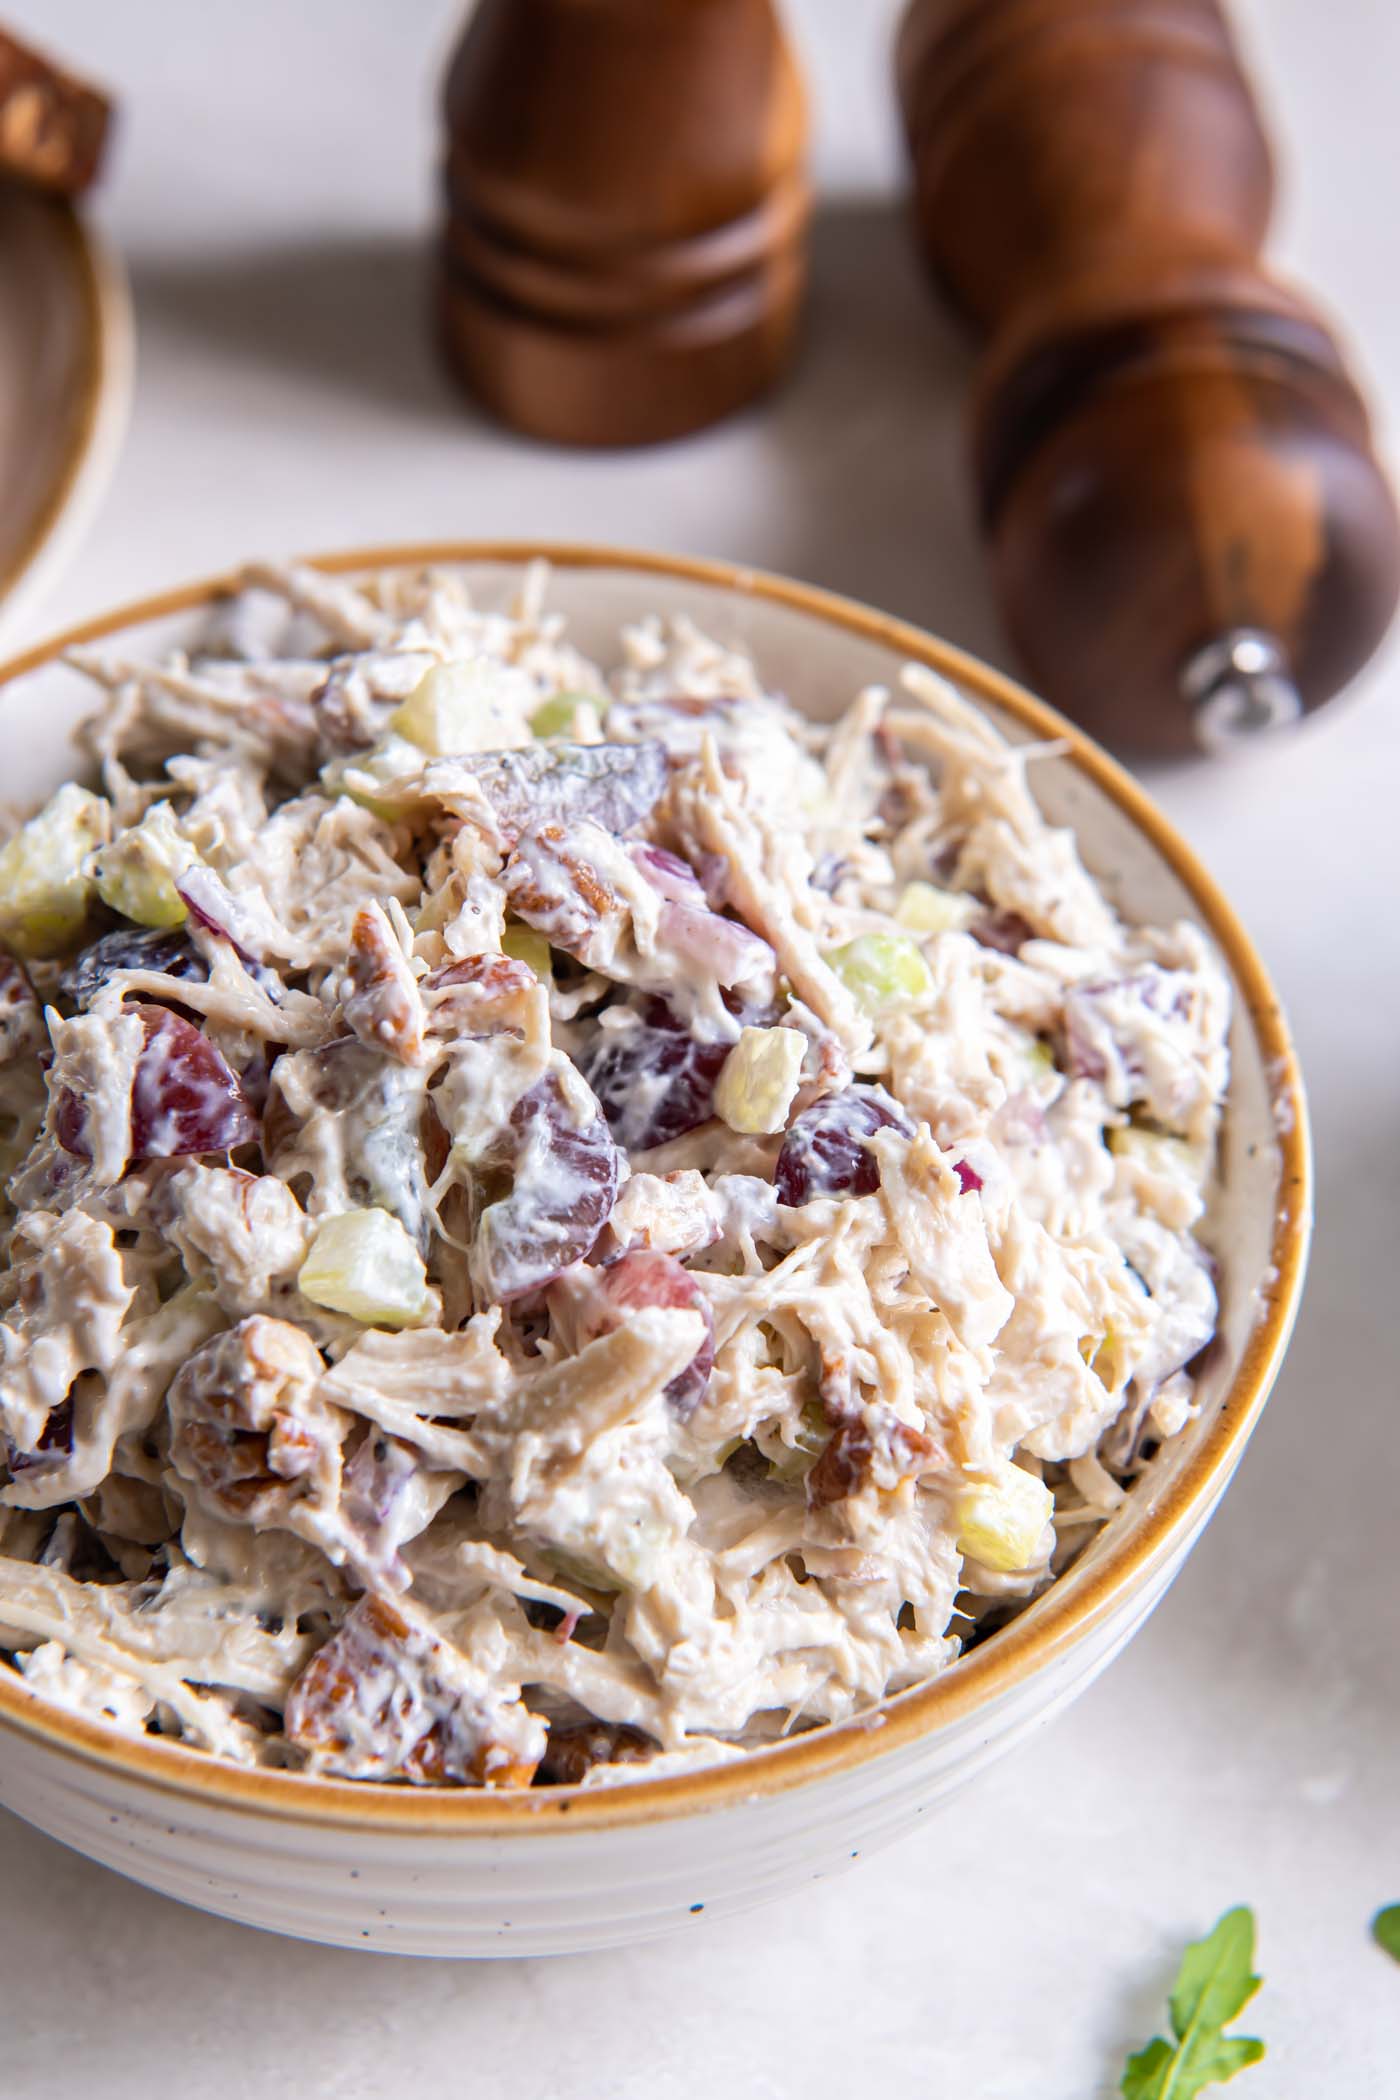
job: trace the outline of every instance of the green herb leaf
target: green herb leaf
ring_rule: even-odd
[[[1206,2086],[1227,2081],[1265,2055],[1264,2043],[1252,2037],[1227,2037],[1223,2031],[1258,1991],[1261,1979],[1252,1973],[1255,1926],[1252,1911],[1238,1906],[1224,1914],[1208,1936],[1187,1946],[1169,2003],[1174,2043],[1158,2036],[1127,2061],[1120,2089],[1124,2100],[1195,2100]],[[1400,1938],[1400,1911],[1395,1925]]]
[[[1163,2081],[1170,2072],[1176,2053],[1171,2044],[1158,2036],[1139,2052],[1128,2059],[1120,2089],[1125,2100],[1158,2100],[1167,2089]]]
[[[1372,1935],[1378,1945],[1396,1961],[1400,1963],[1400,1903],[1387,1906],[1379,1911],[1372,1920],[1371,1929]]]

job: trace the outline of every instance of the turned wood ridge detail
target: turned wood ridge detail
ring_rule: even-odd
[[[439,265],[439,324],[446,353],[458,377],[501,420],[536,437],[574,445],[623,446],[675,437],[718,419],[764,391],[784,370],[792,353],[803,287],[808,196],[804,167],[806,114],[800,78],[772,0],[480,0],[450,63],[445,86],[447,219]]]

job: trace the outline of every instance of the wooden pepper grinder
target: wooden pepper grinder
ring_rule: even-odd
[[[1107,742],[1157,754],[1229,747],[1322,703],[1350,679],[1384,635],[1400,588],[1400,531],[1393,497],[1373,451],[1366,407],[1323,320],[1259,266],[1274,190],[1269,144],[1217,0],[913,0],[901,25],[896,70],[915,171],[917,225],[938,285],[986,346],[970,414],[978,498],[1006,623],[1036,686]]]
[[[580,445],[641,445],[689,432],[736,409],[779,377],[791,354],[802,289],[809,199],[803,167],[805,111],[801,80],[771,0],[480,0],[451,61],[445,85],[447,217],[440,280],[440,322],[448,358],[459,377],[503,421],[540,438]]]

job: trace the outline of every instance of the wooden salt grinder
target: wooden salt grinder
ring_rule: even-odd
[[[1366,407],[1323,320],[1259,266],[1274,190],[1269,144],[1217,0],[913,0],[901,25],[896,70],[915,171],[917,225],[938,285],[985,346],[970,417],[979,506],[1006,623],[1036,685],[1053,702],[1112,744],[1162,754],[1224,748],[1320,704],[1352,678],[1386,631],[1400,586],[1400,531],[1393,497],[1373,451]]]
[[[801,81],[771,0],[480,0],[451,61],[445,85],[447,217],[439,278],[440,328],[454,372],[502,420],[539,438],[578,445],[641,445],[692,431],[735,410],[779,377],[791,354],[802,288],[808,195],[803,168],[805,112]]]

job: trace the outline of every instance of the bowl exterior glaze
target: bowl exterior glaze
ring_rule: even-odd
[[[551,592],[584,649],[603,649],[620,622],[651,610],[685,610],[722,638],[753,647],[767,676],[821,716],[834,714],[864,682],[891,680],[905,659],[929,662],[974,695],[1016,739],[1062,738],[1065,751],[1041,765],[1036,786],[1052,818],[1076,826],[1086,861],[1132,917],[1194,916],[1221,948],[1235,983],[1234,1076],[1214,1237],[1222,1262],[1222,1330],[1200,1381],[1201,1415],[1069,1571],[1009,1627],[931,1685],[898,1696],[872,1715],[696,1775],[592,1790],[542,1789],[509,1796],[355,1785],[237,1769],[176,1745],[125,1738],[54,1709],[14,1680],[0,1680],[0,1802],[63,1842],[149,1887],[221,1915],[322,1943],[422,1955],[485,1957],[595,1950],[700,1926],[837,1871],[911,1827],[1076,1696],[1123,1646],[1161,1597],[1223,1494],[1278,1368],[1301,1289],[1309,1222],[1309,1160],[1302,1094],[1283,1022],[1264,972],[1223,898],[1135,784],[1082,736],[998,675],[914,629],[804,587],[711,564],[589,549],[455,546],[359,552],[327,564],[348,571],[432,561],[466,567],[484,599],[498,598],[539,553],[557,564]],[[121,635],[123,650],[147,651],[182,639],[221,587],[215,583],[109,617],[0,669],[16,800],[44,794],[70,769],[65,736],[84,705],[77,679],[56,660],[65,643]]]
[[[39,1740],[6,1737],[0,1752],[0,1798],[14,1812],[85,1855],[153,1889],[225,1917],[321,1943],[421,1956],[490,1958],[595,1951],[696,1928],[706,1917],[733,1915],[837,1872],[901,1835],[1076,1697],[1124,1645],[1164,1592],[1192,1543],[1188,1535],[1168,1561],[1062,1659],[947,1726],[843,1772],[688,1813],[647,1815],[633,1823],[575,1830],[556,1817],[514,1834],[434,1833],[276,1819],[247,1803],[192,1802],[86,1759],[74,1760]]]

